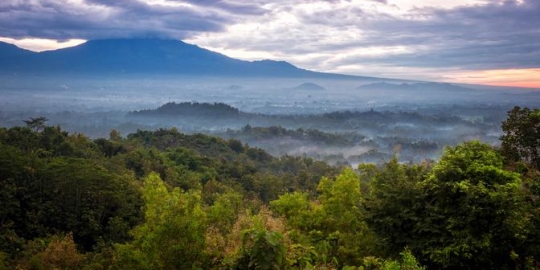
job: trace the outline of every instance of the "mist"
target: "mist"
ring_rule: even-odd
[[[24,125],[22,121],[32,117],[45,116],[48,120],[47,125],[59,125],[69,132],[83,133],[93,138],[107,137],[112,128],[125,135],[139,130],[151,130],[174,127],[185,133],[205,133],[239,141],[264,149],[277,156],[284,155],[307,156],[337,164],[356,164],[362,162],[379,162],[389,159],[395,151],[403,162],[437,158],[445,147],[469,140],[479,139],[495,146],[499,145],[500,123],[506,118],[506,112],[514,106],[534,106],[540,103],[540,93],[534,90],[379,79],[270,78],[159,76],[37,76],[12,74],[2,75],[0,88],[1,96],[0,125],[7,127]],[[204,115],[199,111],[170,114],[149,113],[166,104],[184,105],[195,104],[223,104],[237,110],[238,114],[226,115],[210,106]]]

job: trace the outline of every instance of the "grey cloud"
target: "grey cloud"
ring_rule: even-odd
[[[90,39],[120,37],[156,36],[181,39],[186,38],[196,33],[221,31],[228,25],[241,18],[238,14],[243,14],[247,16],[264,12],[261,8],[255,6],[225,1],[190,1],[193,7],[152,5],[136,0],[120,0],[116,1],[102,0],[87,0],[82,4],[76,4],[65,1],[49,0],[40,0],[32,4],[9,0],[0,5],[0,36],[17,38],[30,37],[61,39],[75,38]]]
[[[301,23],[294,29],[284,28],[275,33],[266,33],[249,37],[236,37],[232,39],[216,40],[213,46],[220,47],[243,48],[247,50],[272,52],[284,59],[301,55],[323,53],[327,55],[316,60],[328,67],[363,65],[430,68],[493,69],[522,68],[540,68],[540,0],[526,0],[521,4],[510,0],[502,4],[496,3],[484,5],[458,7],[453,9],[438,9],[432,8],[416,9],[407,17],[392,16],[387,13],[378,13],[355,6],[340,5],[337,0],[334,9],[322,11],[307,11],[291,8],[290,10]],[[392,47],[401,46],[414,50],[410,53],[400,53],[373,55],[356,55],[351,51],[374,47]],[[346,35],[350,31],[361,33],[359,38],[334,39],[331,35]],[[316,62],[303,60],[312,67],[317,67]]]
[[[526,0],[521,4],[511,0],[501,4],[495,3],[487,5],[468,6],[451,9],[418,9],[414,11],[416,18],[403,18],[380,14],[365,12],[360,9],[336,10],[329,12],[321,12],[314,14],[298,13],[299,18],[306,24],[317,25],[332,25],[337,28],[353,25],[363,32],[363,39],[338,43],[317,43],[317,50],[324,51],[346,52],[351,49],[366,48],[374,46],[406,46],[421,49],[411,54],[372,56],[367,57],[353,56],[340,59],[335,65],[345,65],[370,63],[383,65],[429,67],[461,67],[469,69],[508,68],[523,68],[540,67],[540,0]]]
[[[222,9],[234,14],[245,15],[261,15],[268,12],[268,10],[261,8],[261,3],[254,2],[246,3],[251,1],[241,1],[233,2],[235,1],[212,0],[189,0],[181,1],[175,0],[178,2],[187,2],[196,5],[209,7],[218,8]]]

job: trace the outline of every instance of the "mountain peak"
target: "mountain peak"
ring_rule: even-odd
[[[291,89],[296,90],[300,90],[317,91],[322,91],[326,90],[325,88],[317,84],[309,82],[305,83],[304,83],[293,88]]]
[[[134,51],[139,51],[147,53],[161,52],[165,50],[172,50],[189,52],[198,50],[207,51],[195,45],[189,44],[179,40],[147,38],[137,38],[133,39],[123,38],[119,39],[105,39],[89,40],[86,42],[76,46],[68,48],[45,52],[43,53],[72,51],[91,50],[102,50],[101,53],[113,52],[116,53],[123,50]]]
[[[260,65],[272,66],[290,68],[296,68],[295,66],[290,63],[285,61],[265,59],[263,60],[252,61],[252,63]]]

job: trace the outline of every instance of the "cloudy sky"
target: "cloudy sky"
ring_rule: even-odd
[[[299,67],[319,71],[358,75],[531,87],[540,87],[540,0],[222,0],[0,0],[0,41],[10,42],[24,48],[39,51],[75,45],[90,39],[142,37],[153,37],[178,39],[240,59],[250,60],[271,59],[288,61]]]

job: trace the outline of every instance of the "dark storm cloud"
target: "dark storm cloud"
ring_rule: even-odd
[[[23,3],[13,0],[9,0],[0,4],[0,36],[17,38],[30,37],[61,39],[76,38],[89,39],[115,37],[150,36],[181,38],[186,38],[195,33],[221,31],[224,27],[236,21],[240,15],[248,16],[254,14],[260,14],[265,11],[253,5],[237,4],[225,1],[188,1],[191,5],[176,6],[172,5],[152,4],[136,0],[120,0],[116,1],[102,0],[87,0],[83,2],[48,0],[42,0],[31,3]],[[181,1],[170,1],[177,3]]]

